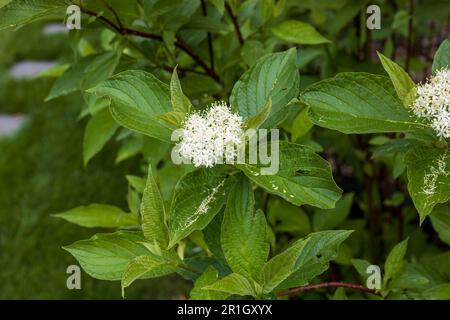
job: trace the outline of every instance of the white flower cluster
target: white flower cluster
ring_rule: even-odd
[[[438,137],[446,138],[450,138],[450,69],[444,68],[436,72],[436,74],[425,83],[417,86],[416,100],[411,107],[414,114],[419,117],[427,119],[436,133]]]
[[[180,155],[189,160],[197,167],[202,166],[209,167],[226,162],[226,160],[235,158],[237,154],[236,148],[241,144],[243,133],[243,118],[232,112],[227,104],[222,102],[214,102],[205,112],[196,112],[187,117],[184,123],[181,141],[178,145]]]

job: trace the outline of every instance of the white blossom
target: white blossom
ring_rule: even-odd
[[[188,159],[197,167],[201,166],[210,167],[220,163],[224,163],[226,160],[235,158],[237,154],[237,147],[241,144],[243,133],[243,118],[239,115],[232,112],[228,105],[224,102],[214,102],[206,111],[193,113],[187,117],[184,123],[181,139],[179,145],[179,152],[182,157]]]
[[[435,76],[431,77],[426,83],[417,86],[416,98],[411,108],[414,114],[419,117],[427,120],[430,124],[432,128],[436,133],[438,137],[446,138],[450,138],[450,69],[444,68],[436,72]]]

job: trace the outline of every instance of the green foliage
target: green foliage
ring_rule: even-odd
[[[287,20],[289,21],[284,21],[272,29],[273,34],[282,40],[289,42],[292,42],[298,44],[310,44],[312,45],[317,44],[328,43],[332,42],[325,38],[320,34],[317,31],[313,26],[307,23],[300,21],[291,21]]]
[[[138,225],[138,220],[133,214],[125,213],[121,209],[114,206],[97,204],[90,204],[92,205],[78,207],[62,213],[54,214],[53,216],[63,219],[67,221],[84,227],[88,227],[92,228],[96,227],[113,228],[125,226],[134,226]]]
[[[86,123],[82,151],[86,171],[102,158],[108,148],[116,145],[115,164],[132,163],[132,169],[121,175],[124,188],[116,191],[116,197],[127,200],[128,210],[114,203],[85,205],[54,215],[82,227],[116,228],[64,247],[90,276],[102,280],[121,281],[122,295],[147,279],[176,274],[193,282],[190,299],[274,298],[298,291],[309,298],[354,299],[373,295],[388,299],[446,299],[449,295],[448,254],[439,252],[449,241],[448,201],[450,197],[448,138],[437,136],[429,121],[415,117],[410,108],[416,98],[416,82],[432,68],[433,72],[448,67],[449,39],[443,41],[431,62],[430,55],[418,54],[410,41],[423,42],[434,35],[426,27],[432,23],[445,30],[443,6],[430,7],[423,1],[416,1],[412,18],[401,2],[375,2],[383,7],[383,30],[367,30],[364,23],[367,1],[159,1],[94,1],[78,1],[83,13],[82,30],[72,30],[66,39],[73,52],[61,57],[59,65],[40,74],[38,79],[56,78],[45,99],[51,103],[73,98],[82,101],[78,121]],[[259,140],[259,157],[253,162],[250,155],[244,161],[200,167],[174,161],[174,144],[189,117],[197,117],[218,99],[230,106],[230,111],[242,118],[242,129],[265,129],[271,142],[265,145],[255,131],[241,136],[239,151],[254,147],[253,140]],[[0,29],[16,28],[37,20],[62,20],[66,2],[37,0],[0,1]],[[340,288],[333,294],[310,293],[305,290],[286,290],[326,281],[368,282],[371,262],[384,266],[382,287],[357,293]],[[217,144],[206,145],[201,134],[189,148],[198,149],[199,157],[210,157],[206,150]],[[4,53],[0,68],[16,59]],[[270,154],[270,167],[264,160],[263,150]],[[413,18],[414,38],[407,24]],[[100,189],[114,188],[105,182]],[[183,131],[215,129],[201,127]],[[396,48],[404,43],[404,51]]]
[[[250,184],[247,179],[241,177],[232,188],[229,194],[222,222],[221,237],[221,243],[224,255],[232,271],[249,278],[257,279],[268,256],[269,250],[269,244],[266,238],[266,223],[264,214],[261,210],[254,211],[254,197]]]
[[[311,120],[317,125],[347,133],[367,133],[408,131],[425,127],[414,120],[412,116],[403,106],[389,80],[381,76],[363,73],[342,73],[331,79],[324,80],[311,86],[303,92],[301,97],[311,107]]]
[[[176,270],[172,260],[167,257],[162,256],[158,256],[154,254],[148,253],[149,254],[138,256],[130,261],[129,261],[121,277],[122,294],[124,297],[124,289],[129,286],[137,279],[145,279],[159,277],[175,272]]]
[[[431,221],[435,230],[436,230],[438,234],[440,239],[444,242],[448,244],[450,243],[450,213],[448,209],[445,205],[439,205],[441,206],[436,206],[431,215]]]
[[[392,249],[387,258],[385,264],[385,273],[384,280],[385,284],[389,280],[396,277],[402,270],[404,262],[403,260],[405,256],[407,248],[408,238],[398,244]]]
[[[448,154],[448,149],[440,149],[431,147],[417,146],[409,151],[405,159],[408,173],[408,189],[418,211],[422,222],[428,214],[430,214],[434,206],[438,203],[445,203],[450,197],[450,174],[447,172],[450,167],[450,154]]]
[[[285,117],[284,106],[296,96],[298,91],[299,75],[295,67],[296,51],[294,48],[284,52],[267,55],[262,58],[253,66],[236,82],[231,93],[230,100],[231,107],[239,112],[243,117],[251,117],[257,115],[265,106],[269,98],[271,98],[271,109],[270,114],[261,127],[273,127]]]
[[[221,300],[226,299],[229,295],[223,292],[212,290],[204,290],[205,287],[214,283],[218,280],[218,273],[213,267],[209,266],[202,274],[202,275],[198,277],[192,290],[189,297],[193,300]]]
[[[143,191],[141,206],[142,224],[143,235],[152,243],[155,243],[164,248],[168,245],[167,228],[165,221],[165,217],[164,206],[162,198],[155,180],[153,176],[151,165],[150,164],[148,171],[148,176],[146,185]]]
[[[171,205],[171,211],[169,219],[169,247],[173,247],[177,243],[195,230],[202,230],[214,217],[219,211],[225,203],[225,199],[226,177],[223,171],[219,169],[205,170],[207,169],[199,169],[183,176],[175,186],[173,199]]]
[[[104,109],[95,114],[89,121],[86,127],[85,134],[84,133],[83,152],[84,163],[86,166],[90,159],[97,154],[110,139],[114,134],[118,127],[116,123],[107,109]]]
[[[121,280],[125,269],[130,261],[139,256],[144,255],[147,251],[145,247],[138,243],[146,240],[140,233],[119,231],[119,232],[108,234],[98,234],[89,239],[78,241],[64,248],[75,257],[86,272],[93,277],[104,280]]]
[[[11,27],[19,27],[40,19],[56,15],[63,16],[66,6],[65,2],[61,0],[15,0],[4,4],[0,8],[2,9],[0,12],[0,30]]]
[[[403,103],[406,108],[410,107],[415,97],[415,84],[407,73],[397,64],[388,58],[378,52],[378,55],[383,66],[383,67],[388,74],[393,84],[399,98]]]
[[[134,171],[137,161],[133,160],[116,166],[113,160],[117,149],[109,143],[99,156],[93,160],[87,168],[83,167],[81,152],[83,139],[83,126],[77,122],[77,112],[83,100],[76,98],[54,101],[47,105],[42,103],[51,86],[51,82],[45,79],[33,80],[16,80],[8,78],[2,80],[3,89],[14,87],[19,91],[8,90],[0,95],[0,112],[25,112],[28,119],[20,131],[11,136],[0,136],[0,147],[2,155],[0,159],[0,245],[2,249],[0,260],[2,289],[0,295],[1,299],[120,299],[120,284],[108,281],[98,281],[83,273],[81,278],[83,290],[67,290],[65,286],[67,277],[66,268],[77,261],[60,246],[91,236],[102,229],[85,229],[49,216],[50,213],[61,212],[82,204],[97,203],[106,203],[117,208],[127,208],[124,197],[117,197],[117,193],[126,193],[124,174]],[[190,284],[178,278],[169,277],[143,283],[139,283],[126,292],[128,297],[138,299],[155,299],[172,298],[181,292],[187,292]],[[33,35],[34,28],[24,27],[24,31]],[[83,188],[73,188],[81,183]]]
[[[238,166],[247,176],[251,180],[269,192],[279,196],[296,205],[308,204],[324,208],[332,208],[341,195],[341,191],[333,181],[329,165],[326,161],[316,154],[308,147],[285,142],[281,142],[279,147],[280,163],[279,171],[273,175],[264,175],[260,174],[262,165],[243,164]]]
[[[434,57],[432,68],[434,73],[435,72],[444,68],[449,68],[450,66],[450,39],[446,39],[446,40],[442,42]]]

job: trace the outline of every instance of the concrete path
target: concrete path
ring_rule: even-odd
[[[8,115],[0,114],[0,136],[5,135],[12,133],[18,129],[23,123],[25,119],[25,116],[21,115]]]
[[[17,63],[13,65],[9,71],[13,77],[18,78],[29,78],[34,76],[39,73],[48,69],[55,65],[55,62],[51,61],[23,61]]]

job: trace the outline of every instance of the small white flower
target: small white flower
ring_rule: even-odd
[[[417,86],[416,99],[411,107],[412,110],[415,115],[428,121],[438,137],[446,138],[450,138],[450,69],[444,68],[436,72],[436,75],[432,77],[425,83]]]
[[[237,114],[233,113],[225,102],[214,102],[205,112],[195,112],[188,116],[184,123],[181,141],[178,145],[180,155],[184,158],[188,159],[197,167],[201,166],[210,167],[220,163],[224,163],[224,160],[233,159],[236,157],[237,153],[236,147],[241,144],[243,133],[243,118]]]

